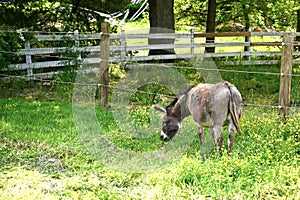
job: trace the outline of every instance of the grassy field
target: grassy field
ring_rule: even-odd
[[[246,107],[241,122],[243,132],[242,136],[237,135],[234,146],[234,154],[228,157],[226,153],[220,158],[213,150],[204,157],[200,155],[200,146],[195,133],[189,133],[195,135],[195,139],[183,156],[175,160],[170,164],[161,168],[143,173],[126,172],[113,169],[99,161],[87,150],[76,129],[72,111],[72,104],[67,102],[31,100],[22,99],[2,98],[0,102],[0,199],[300,199],[299,141],[300,125],[300,113],[292,115],[285,125],[276,110]],[[115,141],[119,142],[120,147],[138,152],[147,151],[153,151],[158,147],[164,145],[159,139],[159,129],[156,130],[155,136],[151,138],[137,138],[119,130],[113,119],[111,111],[96,107],[98,120],[104,125],[105,134]],[[179,134],[185,134],[182,130]]]

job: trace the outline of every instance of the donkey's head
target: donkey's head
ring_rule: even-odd
[[[162,117],[162,129],[160,137],[161,140],[165,141],[174,137],[181,127],[181,117],[180,106],[176,104],[177,99],[169,105],[166,109],[159,106],[153,105],[153,107],[154,109],[163,113],[165,114]]]

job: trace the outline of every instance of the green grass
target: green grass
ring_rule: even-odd
[[[290,116],[286,124],[282,123],[281,117],[277,115],[277,110],[259,108],[245,107],[241,125],[243,132],[242,136],[236,135],[233,156],[227,156],[225,152],[221,158],[214,151],[204,157],[200,156],[200,146],[196,136],[196,131],[188,134],[195,134],[195,140],[184,155],[166,167],[143,173],[125,172],[110,168],[99,161],[84,146],[77,133],[70,103],[1,98],[0,107],[0,199],[296,199],[300,198],[299,140],[300,126],[300,113]],[[111,111],[97,108],[97,117],[106,135],[120,147],[138,152],[150,152],[164,145],[159,139],[159,127],[155,131],[155,135],[149,138],[137,138],[119,129],[114,121]],[[194,126],[185,121],[184,126]],[[176,137],[179,137],[186,133],[180,132]]]

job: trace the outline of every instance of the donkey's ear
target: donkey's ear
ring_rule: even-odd
[[[166,109],[162,107],[154,105],[152,105],[152,109],[153,108],[158,111],[165,113],[166,113]]]

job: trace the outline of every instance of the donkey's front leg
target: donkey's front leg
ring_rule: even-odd
[[[200,141],[200,145],[203,145],[204,141],[204,132],[202,127],[200,126],[198,126],[198,134]]]

